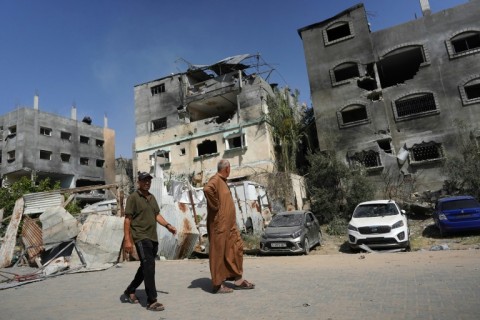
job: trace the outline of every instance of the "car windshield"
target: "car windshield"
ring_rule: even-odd
[[[398,215],[398,211],[394,203],[383,203],[381,204],[369,204],[358,206],[353,213],[353,217],[356,218],[377,217],[382,216]]]
[[[274,227],[288,227],[299,226],[303,224],[303,214],[283,214],[281,215],[275,215],[272,219],[272,220],[269,224],[269,226]]]
[[[459,209],[476,208],[480,207],[480,205],[476,200],[472,199],[465,199],[461,200],[457,200],[444,202],[442,205],[442,210],[452,210]]]

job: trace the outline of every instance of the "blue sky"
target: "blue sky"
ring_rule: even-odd
[[[116,132],[116,156],[131,158],[135,132],[134,123],[134,86],[173,73],[185,71],[186,65],[177,60],[181,58],[194,64],[212,64],[226,57],[247,53],[260,53],[263,59],[275,68],[271,81],[300,91],[300,101],[311,105],[308,80],[302,44],[297,29],[324,20],[360,2],[351,0],[199,0],[193,1],[145,0],[0,0],[0,115],[20,107],[33,107],[34,93],[39,93],[39,109],[69,118],[72,104],[77,106],[77,119],[81,120],[85,116],[91,117],[94,125],[103,126],[103,116],[108,116],[108,126]],[[421,17],[420,0],[364,0],[372,31],[380,30]],[[433,13],[467,2],[467,0],[429,0]]]

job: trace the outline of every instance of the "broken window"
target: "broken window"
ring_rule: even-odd
[[[230,135],[226,140],[226,150],[236,149],[237,148],[241,148],[245,146],[245,138],[244,134],[240,134],[236,135]]]
[[[167,118],[165,117],[158,119],[152,121],[151,126],[151,130],[152,132],[161,130],[167,128]]]
[[[394,112],[397,120],[425,115],[434,113],[438,113],[436,102],[433,93],[417,93],[419,94],[414,94],[401,98],[397,100],[393,103],[395,107]]]
[[[367,168],[377,168],[382,166],[380,158],[379,153],[373,150],[358,152],[357,152],[349,158],[350,165],[353,167],[358,166],[359,164]]]
[[[206,140],[201,143],[197,145],[197,148],[198,156],[208,155],[217,153],[217,146],[216,141],[208,140]]]
[[[83,165],[88,166],[89,162],[89,159],[85,157],[81,157],[80,160],[80,165]]]
[[[341,110],[338,115],[340,127],[344,127],[354,125],[366,123],[369,121],[366,106],[358,104],[354,104],[346,107]]]
[[[353,37],[352,26],[354,26],[347,22],[337,22],[328,27],[324,32],[325,45],[333,44],[334,43],[351,38]]]
[[[391,139],[384,139],[380,140],[377,140],[377,143],[382,150],[386,153],[392,154],[392,152]]]
[[[422,64],[427,63],[426,57],[422,46],[407,46],[394,50],[383,56],[381,60],[377,64],[381,87],[384,88],[396,85],[396,84],[403,83],[407,80],[412,79],[416,74]]]
[[[15,150],[7,152],[7,162],[11,163],[11,162],[15,161]]]
[[[413,145],[409,150],[410,160],[411,163],[415,163],[431,161],[443,159],[444,155],[443,154],[443,149],[441,143],[431,142],[424,142],[422,143]]]
[[[103,147],[104,143],[104,140],[98,139],[96,139],[96,146],[99,147]]]
[[[16,125],[12,126],[11,125],[8,129],[8,137],[10,138],[16,135],[17,131]]]
[[[40,128],[40,133],[41,135],[50,136],[52,135],[52,130],[51,128],[41,127]]]
[[[62,131],[61,134],[61,138],[62,140],[66,140],[71,141],[71,133]]]
[[[462,102],[465,105],[476,103],[480,103],[480,78],[476,78],[467,82],[462,86],[459,87],[461,96]]]
[[[89,137],[84,136],[80,136],[80,143],[87,144],[89,143]]]
[[[455,36],[450,40],[453,50],[455,54],[464,53],[471,51],[475,49],[480,48],[480,32],[476,31],[468,31],[470,32],[465,32]]]
[[[96,167],[103,167],[104,165],[104,160],[102,159],[97,159],[96,162]]]
[[[47,160],[51,160],[51,158],[52,152],[50,151],[44,150],[40,150],[40,159]]]
[[[166,150],[159,150],[155,153],[156,157],[155,162],[160,165],[164,165],[165,164],[170,163],[170,151]]]
[[[345,81],[352,78],[359,77],[359,69],[357,63],[351,62],[347,62],[349,63],[344,63],[337,66],[333,69],[333,80],[334,84],[337,83]]]
[[[151,92],[152,96],[165,92],[165,84],[163,83],[158,85],[157,85],[150,88],[151,90]]]
[[[62,153],[60,155],[62,162],[69,162],[70,160],[71,155],[70,154]]]

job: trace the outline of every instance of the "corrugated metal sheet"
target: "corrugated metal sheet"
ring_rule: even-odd
[[[36,224],[36,222],[28,216],[25,216],[23,221],[22,232],[22,240],[26,248],[27,255],[30,263],[32,263],[39,254],[43,251],[44,247],[43,248],[42,232],[40,226]]]
[[[63,195],[57,192],[38,192],[40,193],[25,194],[23,197],[25,202],[24,209],[24,215],[36,214],[40,214],[44,212],[46,208],[60,206],[62,206],[64,200]]]

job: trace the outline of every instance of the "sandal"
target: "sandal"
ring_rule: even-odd
[[[224,285],[220,285],[213,288],[213,293],[216,294],[222,294],[229,293],[233,292],[233,289],[225,286]]]
[[[125,298],[125,302],[128,302],[132,304],[136,304],[140,302],[139,301],[135,294],[135,293],[128,294],[127,292],[124,292]]]
[[[244,279],[239,286],[235,284],[234,289],[236,290],[253,289],[255,288],[255,284],[251,283],[248,281]]]
[[[164,304],[162,304],[158,302],[153,302],[152,304],[148,304],[147,306],[147,310],[154,311],[163,311],[165,309],[163,305]]]

